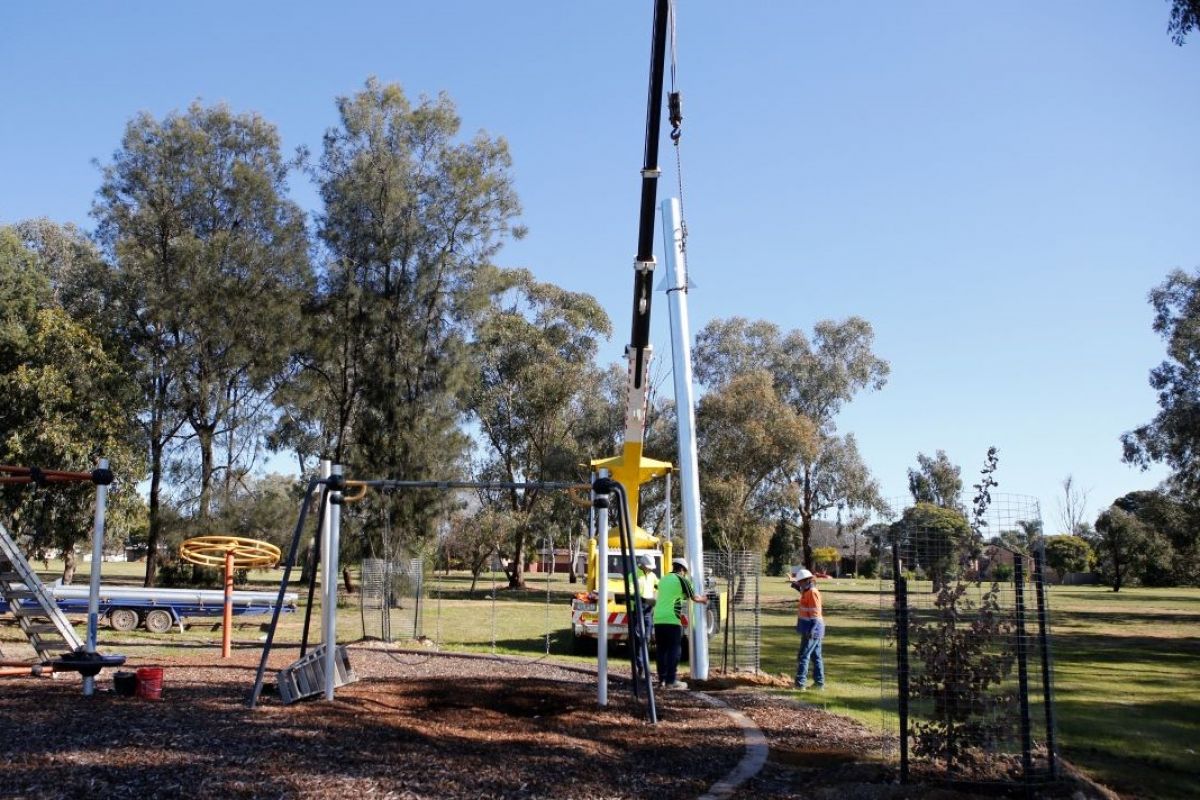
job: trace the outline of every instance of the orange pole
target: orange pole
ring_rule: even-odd
[[[37,669],[35,666],[27,665],[23,667],[0,667],[0,677],[33,676],[47,676],[52,675],[54,671],[52,666],[47,665]]]
[[[232,601],[234,569],[234,554],[231,550],[226,553],[225,558],[224,605],[223,622],[222,658],[229,658],[231,654]]]

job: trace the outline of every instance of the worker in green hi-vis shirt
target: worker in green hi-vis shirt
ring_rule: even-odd
[[[662,687],[672,689],[688,689],[687,683],[677,680],[677,668],[681,653],[682,625],[687,613],[687,600],[706,605],[709,598],[697,594],[687,575],[688,567],[685,559],[677,558],[672,561],[672,572],[660,580],[653,615],[656,644],[656,658],[659,682]]]

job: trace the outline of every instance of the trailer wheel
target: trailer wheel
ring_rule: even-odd
[[[109,621],[110,625],[115,631],[126,632],[134,630],[138,625],[139,621],[139,617],[136,610],[127,608],[114,608],[109,615]]]
[[[145,621],[145,626],[147,630],[153,633],[161,634],[170,631],[174,624],[174,620],[172,614],[168,611],[161,609],[154,609],[146,614]]]

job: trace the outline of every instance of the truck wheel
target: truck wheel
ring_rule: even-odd
[[[579,655],[596,655],[598,648],[598,640],[591,637],[577,635],[572,627],[571,649],[574,654]]]
[[[175,623],[172,614],[168,611],[161,609],[156,609],[147,613],[145,619],[145,626],[148,631],[159,634],[169,632]]]
[[[139,620],[138,614],[135,610],[127,608],[116,608],[111,611],[109,615],[109,621],[110,625],[114,630],[122,632],[132,631],[138,626]]]

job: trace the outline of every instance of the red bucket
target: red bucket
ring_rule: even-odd
[[[161,700],[163,677],[163,668],[139,668],[136,672],[136,696],[141,699],[152,700]]]

